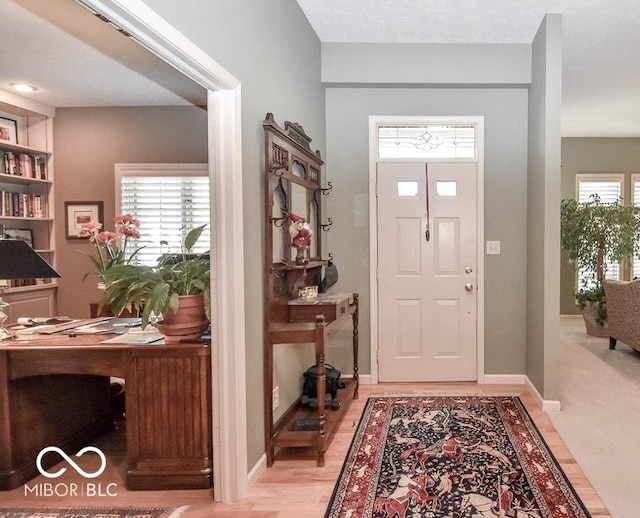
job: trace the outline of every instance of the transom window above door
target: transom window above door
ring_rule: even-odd
[[[413,158],[419,159],[434,158],[476,158],[476,127],[472,125],[440,124],[428,124],[402,125],[386,124],[378,126],[377,138],[378,158],[382,159]]]

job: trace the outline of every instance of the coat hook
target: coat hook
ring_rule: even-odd
[[[332,218],[328,218],[328,222],[326,224],[322,224],[320,225],[323,231],[329,231],[331,226],[333,225],[333,223]]]
[[[280,228],[284,226],[285,222],[288,218],[289,215],[287,210],[282,208],[282,212],[283,216],[278,218],[274,217],[271,218],[271,222],[273,223],[275,227]]]
[[[327,182],[327,188],[320,189],[323,195],[328,196],[333,188],[331,181]]]
[[[331,262],[333,261],[333,257],[332,253],[328,253],[328,261]]]

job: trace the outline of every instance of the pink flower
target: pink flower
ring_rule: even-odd
[[[96,242],[102,244],[111,243],[115,243],[117,239],[117,235],[113,232],[106,231],[104,232],[100,232],[96,237]]]
[[[116,265],[130,264],[133,259],[140,249],[127,250],[130,239],[140,239],[140,234],[138,228],[141,223],[130,214],[125,214],[116,217],[114,221],[116,228],[115,232],[106,231],[100,232],[102,224],[95,222],[90,222],[82,226],[78,236],[88,238],[95,246],[96,252],[95,256],[90,257],[92,261],[98,269],[98,275],[101,276],[109,268]]]
[[[93,221],[82,225],[82,229],[78,232],[79,237],[87,237],[94,234],[102,228],[102,224]]]
[[[126,227],[124,226],[119,228],[119,233],[124,236],[130,238],[139,239],[140,235],[139,231],[132,227]]]
[[[140,223],[139,220],[135,219],[131,214],[125,214],[116,217],[114,221],[116,226],[132,226],[139,227]]]

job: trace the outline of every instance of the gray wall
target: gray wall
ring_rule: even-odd
[[[362,303],[360,332],[361,372],[370,372],[369,327],[369,293],[368,176],[369,172],[368,119],[370,115],[485,116],[485,239],[502,241],[502,255],[485,257],[485,370],[488,374],[525,373],[525,300],[526,244],[527,103],[527,91],[523,89],[470,89],[364,88],[332,88],[327,90],[327,172],[335,192],[327,200],[327,214],[334,219],[333,229],[328,234],[328,251],[332,252],[340,271],[340,290],[360,292]],[[339,367],[348,369],[347,358],[342,358]]]
[[[625,190],[622,197],[626,200],[631,200],[631,175],[640,173],[640,138],[562,138],[562,159],[561,198],[574,198],[576,189],[575,177],[579,173],[623,173],[625,177]],[[560,314],[579,314],[579,308],[575,303],[575,274],[574,266],[566,261],[566,253],[563,253],[562,262],[560,292]]]
[[[382,84],[417,85],[435,84],[448,85],[456,84],[497,85],[529,85],[531,75],[531,46],[526,44],[437,44],[399,43],[395,44],[375,43],[322,43],[322,81],[326,84],[361,84],[378,85]]]
[[[54,156],[56,196],[55,212],[57,265],[62,277],[58,282],[58,314],[81,318],[89,318],[89,303],[99,301],[103,293],[97,289],[97,277],[92,275],[83,280],[87,273],[95,273],[95,267],[86,254],[94,254],[95,250],[88,240],[66,240],[64,229],[64,201],[104,201],[104,229],[113,231],[115,212],[115,184],[114,163],[207,163],[207,113],[205,109],[193,107],[125,107],[120,108],[57,108],[54,126],[55,152]]]
[[[529,144],[527,198],[527,241],[528,257],[526,298],[527,307],[526,374],[545,400],[559,400],[557,363],[559,334],[559,294],[557,288],[559,282],[560,144],[561,84],[561,15],[546,15],[532,45],[532,81],[529,97]]]
[[[263,383],[263,182],[264,150],[262,122],[267,112],[272,112],[280,125],[286,120],[299,122],[313,139],[312,148],[320,150],[325,157],[325,136],[324,92],[320,79],[320,42],[296,2],[291,0],[256,1],[252,0],[190,0],[188,6],[174,0],[144,0],[144,2],[239,80],[242,85],[242,142],[245,266],[246,369],[247,387],[248,467],[254,467],[264,452]],[[294,356],[279,360],[278,366],[291,382],[281,389],[281,405],[286,406],[288,394],[299,393],[300,381],[290,376],[292,372],[301,376],[300,366],[307,366],[308,360]],[[234,344],[220,344],[221,347],[234,347]]]

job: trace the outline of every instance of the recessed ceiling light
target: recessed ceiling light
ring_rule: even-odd
[[[14,89],[18,91],[24,93],[36,92],[39,89],[31,85],[23,83],[10,83],[9,85]]]

